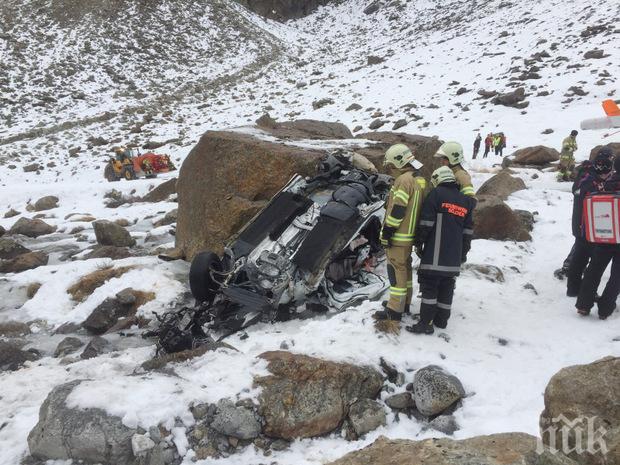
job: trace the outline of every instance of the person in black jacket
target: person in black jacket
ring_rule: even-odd
[[[594,304],[596,293],[605,270],[611,261],[611,274],[603,292],[597,301],[599,318],[603,320],[609,317],[615,311],[617,298],[620,292],[620,244],[594,244],[591,260],[584,274],[576,305],[578,313],[586,317],[589,313]],[[614,175],[604,183],[603,191],[620,194],[620,156],[614,160]]]
[[[593,246],[585,240],[585,236],[582,228],[583,218],[583,201],[588,194],[602,190],[605,181],[613,169],[612,161],[610,156],[611,152],[605,149],[601,149],[598,153],[588,173],[579,181],[578,185],[573,187],[574,199],[572,221],[572,231],[575,238],[574,248],[567,273],[567,296],[572,297],[578,297],[584,271],[590,259],[593,250]]]
[[[465,260],[470,247],[473,230],[472,212],[475,206],[475,200],[461,193],[452,170],[445,166],[435,170],[431,177],[431,182],[435,187],[428,195],[423,205],[420,220],[414,241],[416,252],[421,259],[418,271],[418,281],[422,295],[420,311],[420,321],[415,325],[404,328],[415,334],[433,334],[435,326],[442,329],[446,328],[450,316],[456,276],[460,274],[461,265]]]

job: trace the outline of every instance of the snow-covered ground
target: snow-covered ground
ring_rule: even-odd
[[[506,281],[498,284],[465,272],[458,280],[453,315],[445,336],[416,337],[404,331],[400,336],[379,336],[370,317],[377,304],[369,302],[334,317],[251,327],[246,340],[234,335],[227,341],[240,352],[221,349],[175,368],[177,376],[135,370],[155,353],[149,341],[113,336],[116,352],[65,366],[50,355],[63,336],[49,333],[63,322],[80,322],[105,298],[126,287],[155,292],[157,297],[140,310],[147,315],[185,301],[187,263],[164,262],[150,255],[115,262],[136,267],[121,278],[112,279],[81,303],[71,301],[65,290],[83,275],[109,263],[104,259],[60,261],[69,246],[84,250],[95,242],[91,223],[72,221],[71,214],[90,215],[98,219],[127,220],[140,248],[148,234],[162,236],[161,245],[172,245],[174,236],[152,224],[176,207],[175,202],[136,203],[106,209],[103,195],[113,187],[126,194],[142,195],[174,174],[148,180],[110,184],[103,180],[102,167],[111,146],[122,142],[179,139],[160,148],[180,163],[204,130],[246,125],[266,110],[281,121],[293,117],[340,121],[365,132],[375,118],[385,119],[384,131],[403,118],[409,122],[401,131],[458,140],[469,149],[476,132],[504,131],[508,138],[507,154],[520,147],[542,144],[558,148],[561,139],[584,118],[600,115],[600,100],[615,96],[620,49],[617,27],[607,20],[620,15],[620,6],[613,0],[596,2],[548,0],[528,2],[420,0],[384,7],[373,15],[362,14],[367,1],[352,0],[323,8],[307,18],[283,24],[264,21],[247,12],[241,13],[245,31],[239,46],[211,61],[196,61],[195,68],[164,68],[166,79],[135,79],[148,102],[131,93],[119,95],[120,84],[97,75],[92,85],[72,80],[70,91],[86,93],[75,104],[55,86],[36,81],[30,89],[21,88],[19,76],[28,83],[40,65],[62,64],[85,47],[83,36],[60,23],[48,30],[57,40],[55,48],[41,46],[50,38],[33,33],[46,23],[8,29],[0,23],[0,31],[27,45],[38,58],[36,66],[27,60],[0,78],[0,167],[0,225],[8,229],[21,217],[33,217],[25,205],[45,195],[59,196],[59,207],[45,212],[45,221],[59,228],[57,233],[31,242],[51,253],[49,266],[0,278],[0,321],[16,320],[32,323],[27,347],[39,348],[46,356],[18,371],[0,373],[0,465],[16,465],[27,452],[26,436],[38,420],[38,409],[52,387],[72,379],[90,379],[68,399],[72,405],[104,408],[131,426],[165,425],[173,430],[178,448],[185,448],[184,429],[193,423],[187,407],[192,402],[213,402],[242,392],[252,396],[252,376],[266,372],[256,355],[286,343],[293,351],[340,361],[378,366],[380,356],[396,365],[411,381],[414,369],[438,363],[461,378],[469,395],[455,415],[460,426],[455,438],[507,431],[522,431],[537,435],[544,389],[550,377],[562,367],[620,353],[620,329],[618,312],[606,321],[576,316],[573,300],[566,297],[564,283],[552,278],[571,246],[570,219],[572,197],[568,185],[555,183],[554,174],[520,170],[529,189],[510,196],[509,205],[538,213],[531,243],[474,240],[468,262],[501,267]],[[422,431],[422,423],[401,416],[398,422],[391,415],[388,425],[353,443],[336,437],[297,441],[286,451],[276,452],[268,459],[281,464],[318,465],[372,442],[378,435],[421,439],[439,434]],[[523,110],[494,105],[477,97],[478,89],[508,91],[515,82],[526,88],[530,105]],[[188,60],[209,52],[235,23],[228,20],[220,31],[206,10],[199,23],[211,34],[192,45]],[[100,114],[114,110],[114,117],[11,142],[9,137]],[[205,460],[199,464],[252,465],[266,460],[251,447],[227,459]],[[472,160],[467,156],[476,188],[493,174],[498,158]],[[580,132],[578,158],[585,159],[593,146],[615,139],[602,137],[602,132]],[[550,54],[536,63],[540,80],[510,81],[530,68],[522,60],[544,50]],[[164,92],[195,80],[212,86],[202,91],[179,91],[178,99],[158,100]],[[86,82],[108,50],[96,49],[77,75]],[[17,59],[8,51],[12,43],[0,35],[0,61]],[[34,106],[28,97],[50,93],[58,102]],[[584,53],[599,47],[610,56],[596,60],[583,60]],[[34,299],[26,300],[24,288],[35,281],[42,284]],[[585,38],[580,35],[589,26],[607,26],[603,32]],[[586,96],[565,97],[570,86],[582,86]],[[89,136],[104,137],[110,143],[89,148]],[[22,167],[36,161],[44,166],[39,173],[22,171]],[[335,102],[314,110],[311,102],[330,97]],[[378,65],[366,65],[369,54],[386,59]],[[80,243],[69,232],[77,226],[84,227]],[[128,132],[135,121],[143,121],[141,133]],[[11,207],[22,213],[13,218],[2,218]],[[83,147],[78,157],[68,157],[69,148]],[[165,11],[159,13],[172,24],[179,20]],[[222,76],[232,76],[233,86],[217,80]],[[363,110],[345,111],[351,103],[359,103]],[[211,1],[207,10],[220,8],[222,2]],[[456,96],[462,86],[469,91]]]

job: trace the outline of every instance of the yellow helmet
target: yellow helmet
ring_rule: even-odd
[[[401,169],[407,165],[407,164],[411,164],[415,168],[419,169],[422,165],[419,161],[416,160],[412,152],[406,145],[402,144],[395,144],[390,147],[386,152],[384,162],[384,166],[389,164],[393,165],[396,169]]]

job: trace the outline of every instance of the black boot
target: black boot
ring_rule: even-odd
[[[385,308],[385,310],[378,311],[373,314],[372,317],[376,320],[386,320],[401,321],[402,319],[402,314],[394,311],[389,308]]]
[[[421,334],[432,335],[434,332],[434,327],[432,322],[429,324],[421,321],[416,324],[412,326],[406,326],[405,329],[410,332],[414,334]]]

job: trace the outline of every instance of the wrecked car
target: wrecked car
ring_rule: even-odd
[[[192,261],[189,276],[190,289],[197,305],[160,316],[159,347],[168,352],[191,349],[205,339],[213,340],[212,334],[220,334],[220,339],[258,322],[282,321],[319,312],[342,311],[367,299],[375,299],[389,287],[387,279],[376,272],[377,266],[385,260],[379,240],[384,204],[392,182],[389,176],[355,168],[353,154],[340,151],[328,155],[319,165],[315,176],[306,178],[296,174],[269,202],[228,244],[222,257],[210,251],[200,252]]]

